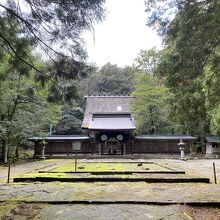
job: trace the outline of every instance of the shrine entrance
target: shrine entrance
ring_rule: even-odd
[[[126,142],[127,142],[129,137],[129,133],[123,132],[103,132],[105,133],[100,132],[98,135],[98,140],[100,144],[100,150],[102,155],[121,155],[125,154],[126,150]]]
[[[110,138],[110,139],[106,141],[103,143],[102,144],[102,148],[101,150],[103,155],[122,155],[123,153],[123,143],[112,138]]]

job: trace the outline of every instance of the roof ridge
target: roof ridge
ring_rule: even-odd
[[[134,96],[126,95],[92,95],[88,96],[89,95],[83,97],[86,98],[134,98]]]

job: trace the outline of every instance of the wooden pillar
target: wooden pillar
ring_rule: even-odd
[[[38,142],[36,140],[34,143],[34,158],[38,157],[37,156],[37,152]]]
[[[126,145],[127,144],[123,143],[123,155],[126,155]]]
[[[130,154],[133,155],[133,149],[134,141],[132,139],[130,142]]]
[[[98,146],[98,154],[101,155],[101,143],[99,143]]]
[[[192,141],[190,139],[188,143],[189,147],[189,153],[192,153],[192,147],[191,143]]]

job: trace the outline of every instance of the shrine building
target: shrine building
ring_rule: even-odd
[[[165,153],[174,154],[179,153],[179,149],[178,144],[181,140],[185,142],[185,152],[189,153],[191,150],[193,142],[196,138],[188,135],[148,135],[136,136],[135,129],[136,131],[135,120],[131,108],[131,101],[135,98],[126,94],[127,95],[95,95],[85,96],[86,107],[85,108],[84,118],[82,123],[82,127],[87,135],[55,135],[39,138],[40,137],[35,137],[28,139],[35,142],[35,155],[37,158],[41,153],[42,143],[43,139],[46,143],[45,150],[45,155],[51,155],[64,154],[71,155],[77,149],[78,153],[83,154],[112,155],[142,154],[151,153]]]

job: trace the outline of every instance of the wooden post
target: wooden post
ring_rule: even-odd
[[[216,171],[215,167],[215,163],[213,161],[213,166],[214,176],[214,180],[215,184],[217,184]]]
[[[11,162],[9,160],[8,165],[8,176],[7,183],[11,182],[10,181],[10,170]]]
[[[101,143],[98,144],[99,155],[101,155]]]
[[[123,143],[123,155],[126,155],[126,145],[127,144]]]
[[[77,150],[75,153],[75,172],[77,172]]]
[[[43,145],[41,149],[41,155],[40,159],[46,159],[45,154],[45,145]]]

